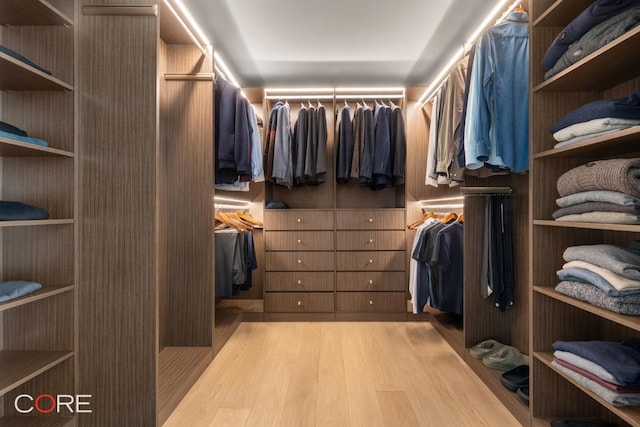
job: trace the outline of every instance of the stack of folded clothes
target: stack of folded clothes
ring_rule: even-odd
[[[49,214],[46,210],[23,203],[12,201],[0,201],[0,221],[10,221],[33,220],[43,220],[49,218]]]
[[[584,105],[572,111],[561,119],[549,129],[557,143],[553,148],[562,148],[579,142],[640,125],[640,93],[635,93],[626,97],[592,102]]]
[[[43,146],[48,146],[48,143],[46,141],[28,136],[27,132],[8,123],[0,121],[0,137],[3,137],[19,141],[24,142],[35,144]]]
[[[564,28],[558,35],[547,51],[542,61],[543,68],[549,71],[544,75],[546,79],[550,78],[636,27],[640,22],[640,0],[598,0],[593,3]]]
[[[640,224],[640,158],[593,161],[564,173],[557,181],[557,188],[561,198],[556,201],[561,208],[552,215],[556,221],[564,221],[621,224]]]
[[[42,287],[40,283],[35,282],[23,281],[8,281],[0,283],[0,303],[12,300],[29,294],[34,292],[38,290]]]
[[[621,343],[605,341],[583,341],[573,342],[557,341],[553,344],[554,354],[553,366],[560,371],[587,389],[593,392],[614,406],[636,406],[640,404],[640,340],[629,340]]]
[[[623,314],[640,315],[640,241],[634,241],[626,248],[606,244],[574,246],[566,249],[563,256],[566,263],[557,273],[561,283],[554,288],[561,293],[613,312]]]

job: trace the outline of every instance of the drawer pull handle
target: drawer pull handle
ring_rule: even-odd
[[[298,218],[297,221],[299,223],[303,222],[302,221],[301,218]]]
[[[373,305],[373,301],[371,299],[369,302],[370,305]]]
[[[372,223],[374,221],[373,218],[369,218],[369,222]]]
[[[300,280],[298,280],[297,283],[300,284],[303,282]]]
[[[374,240],[373,239],[369,239],[369,243],[373,243]]]
[[[369,280],[369,284],[373,284],[373,280]]]
[[[301,306],[302,305],[302,301],[298,300],[297,303],[298,306]]]
[[[302,262],[301,258],[300,260],[299,258],[297,261],[298,264],[301,264]]]
[[[298,239],[297,242],[299,244],[303,243],[302,242],[301,239]]]
[[[369,260],[369,264],[373,264],[374,261],[371,259]]]

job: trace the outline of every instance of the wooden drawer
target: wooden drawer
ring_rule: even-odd
[[[265,278],[265,290],[268,292],[276,291],[287,292],[325,291],[332,292],[334,289],[334,272],[267,272]]]
[[[405,251],[373,251],[371,252],[340,252],[337,257],[337,271],[406,271]]]
[[[280,210],[276,211],[270,210],[265,210],[264,215],[265,230],[284,230],[288,231],[299,230],[334,230],[334,220],[333,211],[329,210]]]
[[[265,262],[266,271],[334,271],[334,252],[266,252],[266,264]]]
[[[404,231],[372,231],[337,231],[337,250],[342,251],[349,251],[362,250],[366,251],[373,250],[405,250],[406,238]]]
[[[266,251],[332,251],[334,246],[333,231],[271,231],[266,233]]]
[[[334,312],[334,293],[315,293],[265,293],[264,300],[264,311],[267,313],[309,313]]]
[[[336,302],[336,311],[341,312],[407,312],[407,303],[404,292],[338,292]]]
[[[336,290],[341,291],[405,291],[408,287],[406,280],[405,272],[338,272],[336,278]]]
[[[345,210],[336,212],[336,228],[339,230],[366,230],[370,229],[387,230],[404,230],[405,226],[405,210]]]

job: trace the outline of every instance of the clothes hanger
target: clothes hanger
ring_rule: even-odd
[[[526,13],[527,11],[523,8],[521,4],[513,11],[515,12]]]
[[[463,224],[464,222],[464,214],[460,214],[457,219],[456,222]]]
[[[443,224],[447,224],[457,219],[458,218],[457,214],[451,212],[447,214],[441,219],[441,221]]]

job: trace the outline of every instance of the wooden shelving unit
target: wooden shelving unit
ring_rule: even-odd
[[[73,82],[75,70],[74,0],[56,0],[51,3],[44,0],[0,0],[0,43],[52,71],[53,75],[46,74],[4,53],[0,53],[0,119],[26,130],[31,135],[47,141],[51,146],[45,147],[0,136],[1,191],[3,200],[20,201],[47,209],[52,220],[0,221],[0,280],[30,280],[44,285],[39,291],[0,304],[0,426],[25,427],[60,427],[74,425],[75,419],[71,413],[62,413],[57,416],[26,416],[18,413],[12,404],[16,396],[25,393],[75,394],[74,380],[75,332],[75,197],[75,98]]]
[[[640,28],[635,28],[552,78],[545,81],[540,61],[559,31],[593,2],[580,0],[537,0],[528,2],[534,24],[530,28],[530,72],[533,89],[530,107],[531,113],[530,133],[531,149],[531,228],[532,232],[530,265],[532,374],[531,426],[547,425],[551,419],[560,417],[583,418],[599,418],[617,425],[640,426],[640,407],[615,407],[562,373],[551,364],[554,342],[558,340],[573,341],[601,340],[616,341],[640,337],[640,317],[618,314],[562,294],[554,290],[558,280],[556,273],[564,263],[562,254],[568,246],[606,243],[625,247],[629,242],[640,238],[640,225],[553,221],[551,214],[558,208],[555,201],[559,196],[556,187],[559,176],[573,168],[594,160],[637,157],[640,152],[640,127],[634,127],[558,149],[551,149],[555,143],[547,130],[566,114],[589,102],[625,97],[640,90],[640,64],[637,60],[637,52],[640,47]]]

